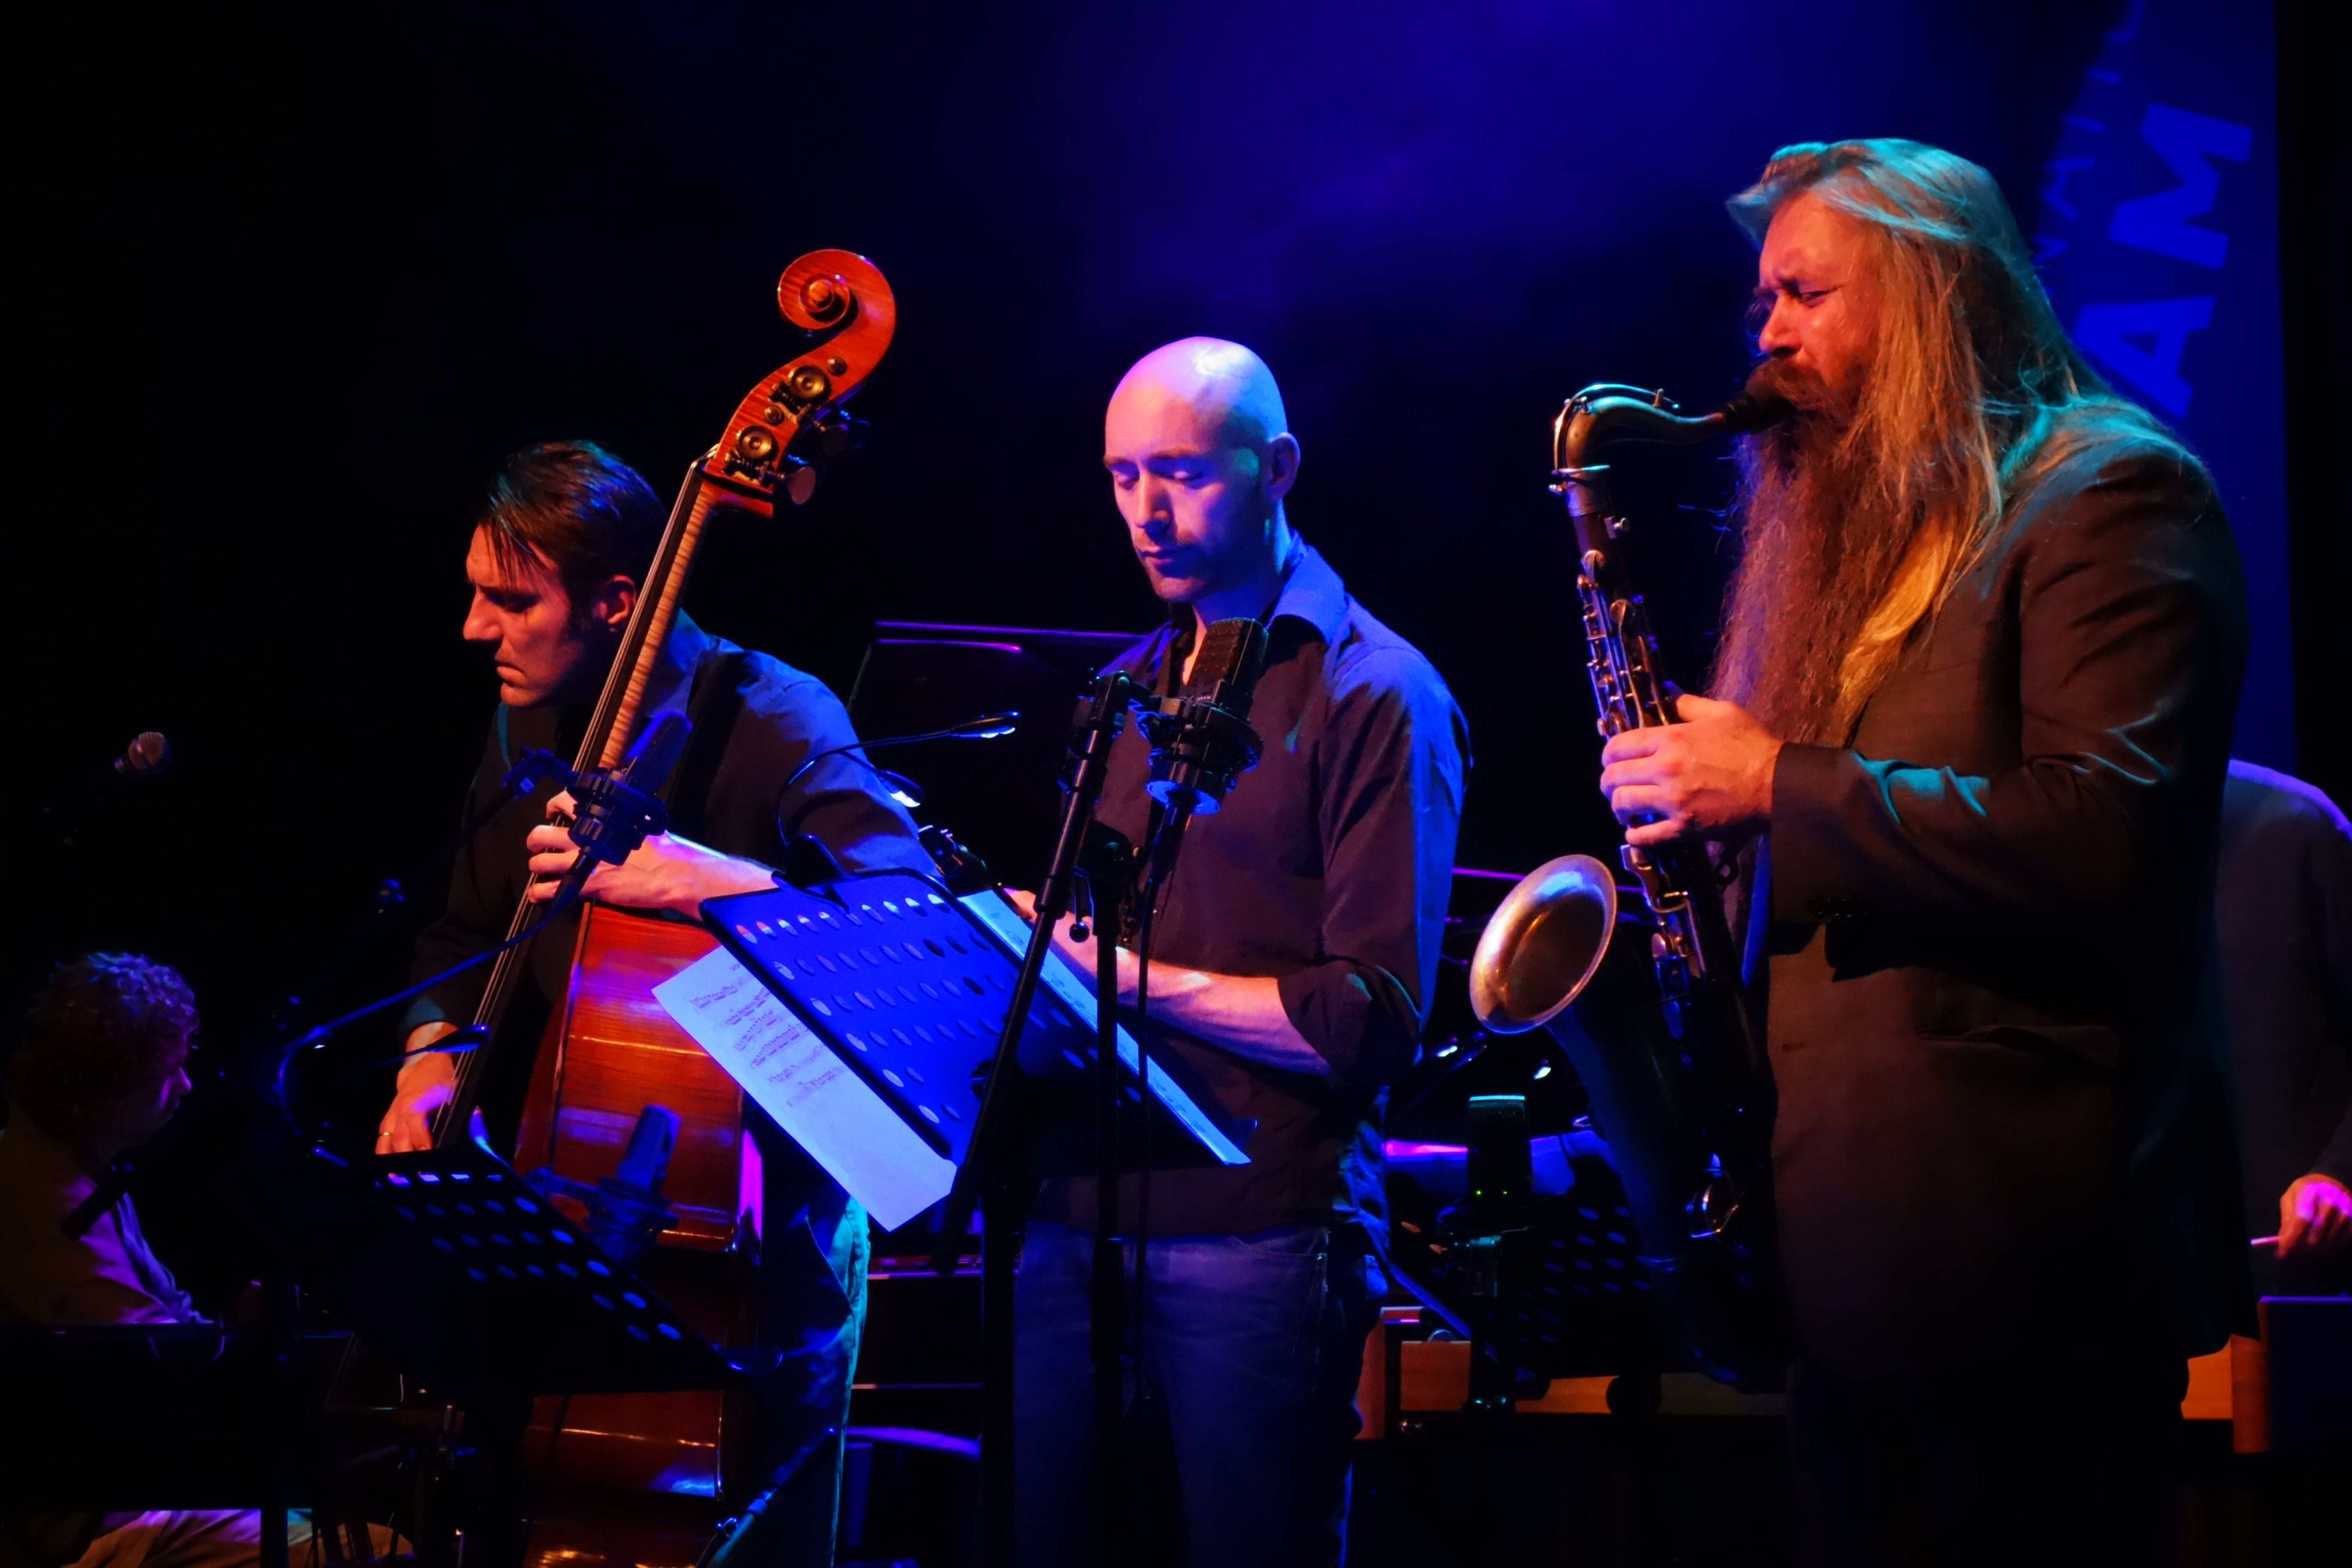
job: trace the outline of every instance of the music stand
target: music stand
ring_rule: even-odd
[[[1001,1033],[1017,975],[1016,916],[1006,905],[997,916],[981,901],[998,899],[992,891],[955,900],[934,880],[908,871],[881,871],[829,883],[728,895],[703,903],[703,921],[735,958],[791,1010],[917,1134],[953,1163],[965,1161],[976,1122],[975,1072],[987,1065]],[[1170,1165],[1247,1163],[1234,1139],[1202,1108],[1208,1100],[1158,1056],[1141,1071],[1134,1040],[1121,1030],[1118,1047],[1130,1115],[1152,1117],[1152,1147]],[[1046,1093],[1085,1094],[1096,1051],[1097,1026],[1082,981],[1059,971],[1034,1000],[1020,1052],[1021,1068]],[[1089,1173],[1088,1145],[1043,1150],[1038,1174]]]
[[[1389,1263],[1408,1290],[1459,1334],[1496,1341],[1516,1373],[1548,1379],[1679,1369],[1683,1363],[1665,1337],[1610,1149],[1588,1127],[1534,1140],[1535,1163],[1549,1176],[1528,1199],[1521,1223],[1497,1243],[1504,1280],[1481,1279],[1454,1234],[1456,1207],[1464,1202],[1468,1150],[1459,1145],[1389,1142],[1387,1190],[1391,1210]]]
[[[506,1163],[468,1139],[429,1151],[350,1162],[314,1149],[307,1169],[324,1177],[299,1184],[300,1234],[313,1239],[302,1270],[362,1332],[387,1347],[404,1370],[459,1404],[484,1394],[644,1393],[729,1387],[749,1375],[745,1366],[687,1324],[629,1271],[608,1258]]]

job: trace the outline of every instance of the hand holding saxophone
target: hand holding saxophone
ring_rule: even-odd
[[[1683,722],[1632,728],[1612,737],[1604,746],[1601,787],[1618,820],[1627,825],[1626,842],[1644,847],[1688,837],[1722,840],[1740,838],[1766,828],[1769,819],[1774,768],[1783,742],[1772,736],[1744,709],[1734,703],[1685,694],[1676,700],[1676,712]]]

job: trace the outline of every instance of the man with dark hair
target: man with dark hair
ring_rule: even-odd
[[[1193,819],[1152,938],[1148,994],[1154,1050],[1172,1053],[1213,1098],[1220,1123],[1240,1127],[1247,1165],[1165,1172],[1124,1186],[1119,1231],[1147,1259],[1130,1393],[1139,1435],[1161,1426],[1173,1469],[1150,1477],[1155,1499],[1173,1486],[1187,1562],[1221,1568],[1336,1564],[1341,1557],[1360,1356],[1381,1289],[1375,1255],[1385,1240],[1381,1117],[1388,1081],[1411,1060],[1433,983],[1467,763],[1466,727],[1441,678],[1421,654],[1355,601],[1324,557],[1292,531],[1285,507],[1300,459],[1271,371],[1237,343],[1188,338],[1145,355],[1118,384],[1106,415],[1104,460],[1137,559],[1168,610],[1168,624],[1116,663],[1164,693],[1182,688],[1209,623],[1244,616],[1266,623],[1267,652],[1250,716],[1266,748],[1214,813]],[[1097,1561],[1088,1282],[1097,1194],[1090,1179],[1047,1183],[1031,1221],[1017,1280],[1018,1560],[1029,1568]],[[1148,747],[1130,729],[1112,749],[1101,818],[1139,846],[1151,841]],[[1118,950],[1121,999],[1138,995],[1139,955]],[[1064,955],[1091,975],[1097,950],[1055,935]],[[1152,1515],[1133,1516],[1139,1553]]]
[[[635,582],[654,556],[666,519],[665,508],[643,478],[593,442],[543,443],[513,455],[499,468],[476,519],[477,526],[499,567],[509,575],[528,574],[534,561],[552,562],[568,599],[576,606],[589,605],[599,589],[616,577]]]
[[[642,711],[684,710],[697,726],[671,804],[671,830],[586,879],[585,896],[606,904],[696,918],[703,899],[774,886],[789,834],[810,835],[845,869],[934,869],[908,817],[856,755],[835,755],[801,773],[811,755],[857,741],[842,703],[815,678],[707,635],[681,612],[660,656]],[[506,460],[478,515],[465,569],[474,593],[462,634],[491,654],[501,697],[469,800],[479,810],[526,748],[575,752],[662,532],[665,510],[636,473],[592,443],[536,446]],[[785,1482],[736,1548],[758,1562],[829,1562],[850,1384],[864,1307],[866,1213],[754,1104],[745,1103],[765,1183],[757,1324],[761,1343],[784,1350],[783,1363],[755,1390],[751,1489]],[[564,829],[546,820],[570,805],[562,796],[544,807],[528,798],[509,805],[457,858],[446,913],[419,937],[415,966],[421,980],[496,945],[520,900],[544,897],[575,856]],[[429,1117],[453,1092],[450,1058],[430,1049],[473,1014],[485,984],[486,965],[428,990],[404,1020],[407,1056],[376,1144],[385,1153],[430,1146]],[[535,941],[529,972],[540,1007],[563,997],[577,917],[564,917]],[[485,1109],[495,1135],[509,1140],[530,1064],[526,1050],[498,1059]],[[537,1037],[527,1019],[507,1025],[509,1041]]]
[[[1774,1195],[1799,1350],[1789,1408],[1810,1537],[1819,1561],[2158,1561],[2185,1357],[2220,1346],[2246,1289],[2215,1014],[2210,910],[2217,815],[2247,631],[2231,533],[2201,465],[2145,412],[2114,395],[2063,336],[2000,191],[1981,168],[1918,142],[1872,140],[1784,148],[1731,210],[1759,247],[1758,385],[1791,401],[1795,416],[1744,443],[1743,542],[1712,698],[1682,699],[1681,722],[1612,739],[1601,783],[1632,842],[1759,839],[1745,899],[1751,978],[1762,989],[1776,1093]]]

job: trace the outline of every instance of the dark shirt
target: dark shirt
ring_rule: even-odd
[[[1151,959],[1222,975],[1276,977],[1287,1018],[1331,1068],[1328,1078],[1276,1069],[1155,1023],[1154,1052],[1178,1058],[1213,1099],[1220,1121],[1256,1124],[1243,1143],[1246,1166],[1157,1172],[1150,1184],[1149,1229],[1153,1235],[1246,1233],[1283,1224],[1353,1215],[1378,1238],[1384,1235],[1380,1120],[1387,1084],[1410,1061],[1433,984],[1467,763],[1466,724],[1442,680],[1424,657],[1360,606],[1319,553],[1303,545],[1268,619],[1268,652],[1249,717],[1265,750],[1216,813],[1193,819],[1151,942]],[[1099,817],[1139,845],[1147,836],[1149,745],[1129,725],[1113,750]],[[1165,626],[1113,664],[1173,690],[1194,617],[1181,605]],[[1037,1216],[1089,1227],[1094,1222],[1093,1182],[1047,1183]]]
[[[710,637],[680,614],[646,691],[640,725],[666,709],[703,715],[695,736],[674,778],[671,830],[717,850],[774,867],[784,854],[780,825],[821,839],[846,870],[903,868],[935,873],[908,816],[866,767],[848,756],[825,759],[785,793],[782,785],[811,752],[857,740],[843,703],[819,680],[768,657]],[[526,834],[544,819],[545,789],[508,806],[457,857],[446,912],[417,939],[413,973],[420,981],[501,941],[528,881]],[[587,714],[548,708],[520,710],[500,705],[468,795],[469,814],[495,797],[503,773],[527,749],[540,746],[571,761],[584,731]],[[435,987],[411,1006],[401,1034],[437,1018],[470,1019],[490,970],[487,963]],[[533,941],[530,974],[542,1000],[562,995],[577,925],[577,914],[561,919]]]
[[[2287,776],[2233,759],[2224,792],[2217,900],[2223,986],[2234,1072],[2247,1236],[2277,1232],[2280,1194],[2297,1178],[2315,1172],[2352,1186],[2352,826],[2319,789]]]
[[[146,1243],[130,1194],[124,1193],[82,1236],[68,1237],[62,1224],[93,1192],[96,1183],[72,1143],[47,1132],[17,1106],[0,1132],[0,1323],[47,1326],[202,1322],[205,1321]]]

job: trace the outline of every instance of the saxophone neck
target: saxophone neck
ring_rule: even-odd
[[[1745,391],[1710,413],[1686,416],[1664,392],[1616,384],[1595,384],[1578,392],[1564,404],[1555,419],[1553,486],[1577,515],[1607,513],[1599,480],[1607,467],[1595,459],[1600,449],[1613,441],[1627,440],[1675,445],[1689,445],[1759,429],[1785,418],[1791,409],[1786,402],[1768,393]]]
[[[1555,423],[1555,457],[1561,466],[1580,465],[1601,445],[1622,439],[1680,445],[1748,433],[1779,422],[1792,411],[1788,402],[1767,391],[1746,390],[1709,413],[1688,416],[1662,391],[1613,384],[1594,384],[1568,399]]]

